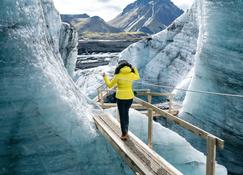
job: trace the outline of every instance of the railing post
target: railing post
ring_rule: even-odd
[[[152,92],[149,90],[147,90],[147,99],[148,103],[152,103],[152,95],[148,93]]]
[[[100,94],[101,88],[99,87],[97,88],[98,98],[98,103],[101,99]]]
[[[148,111],[148,115],[147,113],[148,117],[148,145],[152,150],[152,139],[153,123],[153,110],[149,108]],[[148,103],[152,103],[152,96],[151,94],[147,94],[147,97]],[[150,93],[150,90],[147,90],[147,93]]]
[[[215,136],[209,135],[207,139],[207,155],[206,170],[206,175],[215,175],[215,167],[216,151],[216,138],[214,137]]]
[[[172,113],[172,108],[173,98],[173,94],[169,94],[169,113]]]
[[[152,138],[153,124],[153,110],[152,109],[148,109],[148,145],[152,150]]]
[[[102,87],[99,87],[98,90],[98,101],[101,102],[101,103],[102,108],[104,104],[103,95]]]

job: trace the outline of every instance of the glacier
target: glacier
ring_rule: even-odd
[[[73,77],[75,73],[76,64],[78,52],[78,47],[77,49],[78,43],[78,34],[76,30],[71,26],[67,23],[62,23],[61,31],[60,36],[59,47],[59,51],[63,60],[64,65],[66,68],[70,76]]]
[[[64,66],[63,59],[59,51],[60,37],[62,25],[58,14],[50,0],[39,0],[35,1],[23,0],[2,0],[0,4],[0,72],[0,136],[0,174],[59,174],[106,174],[108,175],[129,173],[129,169],[122,162],[111,147],[104,138],[97,134],[92,118],[96,105],[94,104],[80,92],[72,80]]]
[[[141,75],[143,82],[147,83],[151,83],[160,85],[164,85],[175,86],[184,80],[193,67],[194,66],[197,43],[198,34],[199,30],[198,25],[198,17],[197,12],[199,7],[195,3],[192,8],[188,10],[178,18],[166,29],[146,39],[140,41],[131,45],[121,53],[119,59],[123,59],[127,60],[132,64],[137,67]],[[154,87],[147,84],[147,89],[148,88],[157,90],[159,88],[160,91],[171,91],[174,89],[169,89],[161,87]],[[142,87],[146,86],[146,85],[141,85]]]
[[[75,31],[65,30],[69,33],[64,34],[63,25],[60,21],[60,17],[53,4],[52,0],[38,0],[34,1],[24,0],[2,0],[0,6],[0,83],[1,81],[0,92],[0,174],[56,174],[61,175],[74,174],[97,175],[101,174],[110,175],[131,175],[131,171],[115,152],[110,145],[97,131],[93,122],[92,118],[95,113],[100,111],[96,103],[87,98],[85,94],[78,89],[67,69],[71,70],[64,63],[65,57],[60,53],[62,49],[72,48],[70,54],[75,55],[74,40],[75,42]],[[156,134],[158,139],[163,136],[163,142],[159,141],[155,141],[156,150],[164,156],[179,169],[187,174],[193,172],[203,173],[205,170],[205,156],[201,153],[195,150],[186,140],[176,134],[176,133],[156,124]],[[147,124],[144,116],[140,120],[140,114],[135,111],[131,111],[131,116],[138,116],[134,121],[133,127],[135,127],[133,132],[143,138],[146,136],[140,129]],[[227,170],[222,166],[217,164],[217,175],[227,175]],[[185,148],[180,157],[176,156],[181,147]],[[71,56],[67,59],[75,60]],[[141,126],[136,128],[138,122]]]
[[[235,97],[211,95],[180,91],[172,88],[170,89],[162,87],[158,90],[158,85],[168,85],[185,89],[223,93],[236,94],[243,94],[243,71],[243,62],[242,55],[243,51],[242,44],[242,32],[243,24],[242,19],[243,11],[242,9],[243,1],[233,0],[218,0],[216,1],[206,0],[195,1],[191,9],[187,11],[166,29],[158,34],[152,35],[152,37],[134,44],[130,46],[121,53],[120,59],[126,59],[130,62],[138,67],[143,79],[142,85],[157,91],[170,91],[176,94],[176,100],[182,101],[186,95],[180,117],[218,136],[225,140],[225,149],[218,152],[218,157],[219,162],[226,166],[231,174],[239,175],[243,173],[243,139],[242,121],[243,109],[243,99]],[[187,138],[194,146],[203,151],[205,144],[191,135],[192,134],[185,133],[180,129],[171,127]],[[177,32],[169,32],[172,27]],[[185,60],[180,62],[181,54]]]
[[[200,45],[198,46],[195,67],[195,71],[189,89],[233,94],[243,94],[243,39],[239,36],[243,36],[243,23],[242,19],[243,13],[243,1],[232,1],[219,0],[215,1],[206,0],[197,3],[202,7],[199,12],[200,20],[200,28],[199,41]],[[202,94],[192,93],[187,93],[184,103],[183,113],[180,116],[184,119],[220,137],[225,140],[225,149],[219,153],[219,161],[225,165],[231,174],[239,175],[243,174],[243,98]],[[194,138],[190,137],[192,142],[196,142]]]
[[[113,71],[115,68],[116,67],[108,65],[110,66],[100,66],[96,68],[92,68],[83,70],[79,70],[75,72],[74,80],[76,84],[79,88],[85,95],[91,99],[95,99],[95,98],[98,94],[98,88],[100,87],[104,88],[104,82],[102,74],[105,73],[111,76],[113,73]]]

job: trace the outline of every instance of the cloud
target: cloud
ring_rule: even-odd
[[[97,1],[105,3],[108,2],[112,1],[110,0],[97,0]]]
[[[107,5],[106,8],[115,10],[116,11],[122,12],[121,11],[123,10],[120,6],[116,5]]]
[[[129,4],[135,1],[135,0],[84,0],[54,0],[55,5],[59,12],[65,14],[81,14],[86,13],[91,16],[98,16],[102,17],[105,21],[108,21],[112,19],[122,12],[123,9]],[[176,5],[185,10],[186,9],[190,6],[193,0],[172,0]]]
[[[194,1],[195,0],[171,0],[172,2],[180,8],[184,10],[186,10],[191,7],[191,6]]]
[[[90,1],[84,0],[54,0],[55,5],[57,9],[60,13],[67,14],[79,14],[86,13],[91,16],[98,16],[102,17],[105,21],[108,21],[112,19],[120,13],[123,11],[121,10],[130,3],[134,2],[136,0],[88,0]]]

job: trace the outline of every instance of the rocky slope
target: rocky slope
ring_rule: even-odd
[[[169,25],[179,16],[183,13],[183,11],[177,7],[169,0],[153,0],[155,1],[147,0],[138,0],[133,3],[129,4],[123,11],[122,13],[117,16],[117,17],[110,21],[109,20],[109,24],[115,27],[124,29],[126,31],[140,31],[151,34],[159,32],[166,28]]]
[[[65,22],[67,22],[76,28],[76,29],[79,33],[88,32],[95,32],[112,33],[116,33],[121,32],[124,30],[117,28],[113,27],[108,24],[101,18],[97,16],[89,17],[88,15],[84,14],[82,15],[62,15],[62,20]]]

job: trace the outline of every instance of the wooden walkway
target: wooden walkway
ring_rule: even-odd
[[[138,174],[143,175],[182,175],[182,173],[180,172],[145,144],[133,134],[129,131],[129,139],[126,141],[122,141],[120,138],[121,133],[119,124],[116,119],[112,118],[107,115],[103,114],[98,114],[94,118],[97,127],[106,139],[110,142],[113,147],[118,153],[126,162],[131,169]]]
[[[137,95],[147,96],[147,101],[140,99],[142,98],[134,97],[134,103],[132,107],[139,110],[143,113],[147,113],[148,119],[148,146],[144,143],[133,134],[129,131],[129,139],[125,142],[120,139],[121,132],[119,124],[117,120],[108,116],[101,111],[101,113],[96,115],[94,118],[96,125],[99,130],[105,137],[119,154],[136,174],[145,175],[179,175],[183,174],[180,172],[155,152],[152,149],[152,144],[153,117],[158,116],[165,118],[171,121],[194,134],[206,140],[207,144],[206,145],[207,155],[206,164],[206,175],[215,175],[216,155],[216,147],[223,149],[224,147],[224,140],[223,140],[192,124],[176,116],[178,112],[173,107],[173,94],[156,93],[146,89],[138,91]],[[97,101],[100,107],[104,109],[113,107],[117,104],[107,103],[104,102],[104,98],[108,96],[111,90],[102,90],[102,86],[98,88],[98,92]],[[169,110],[164,110],[159,108],[152,103],[152,96],[166,96],[169,100]]]

